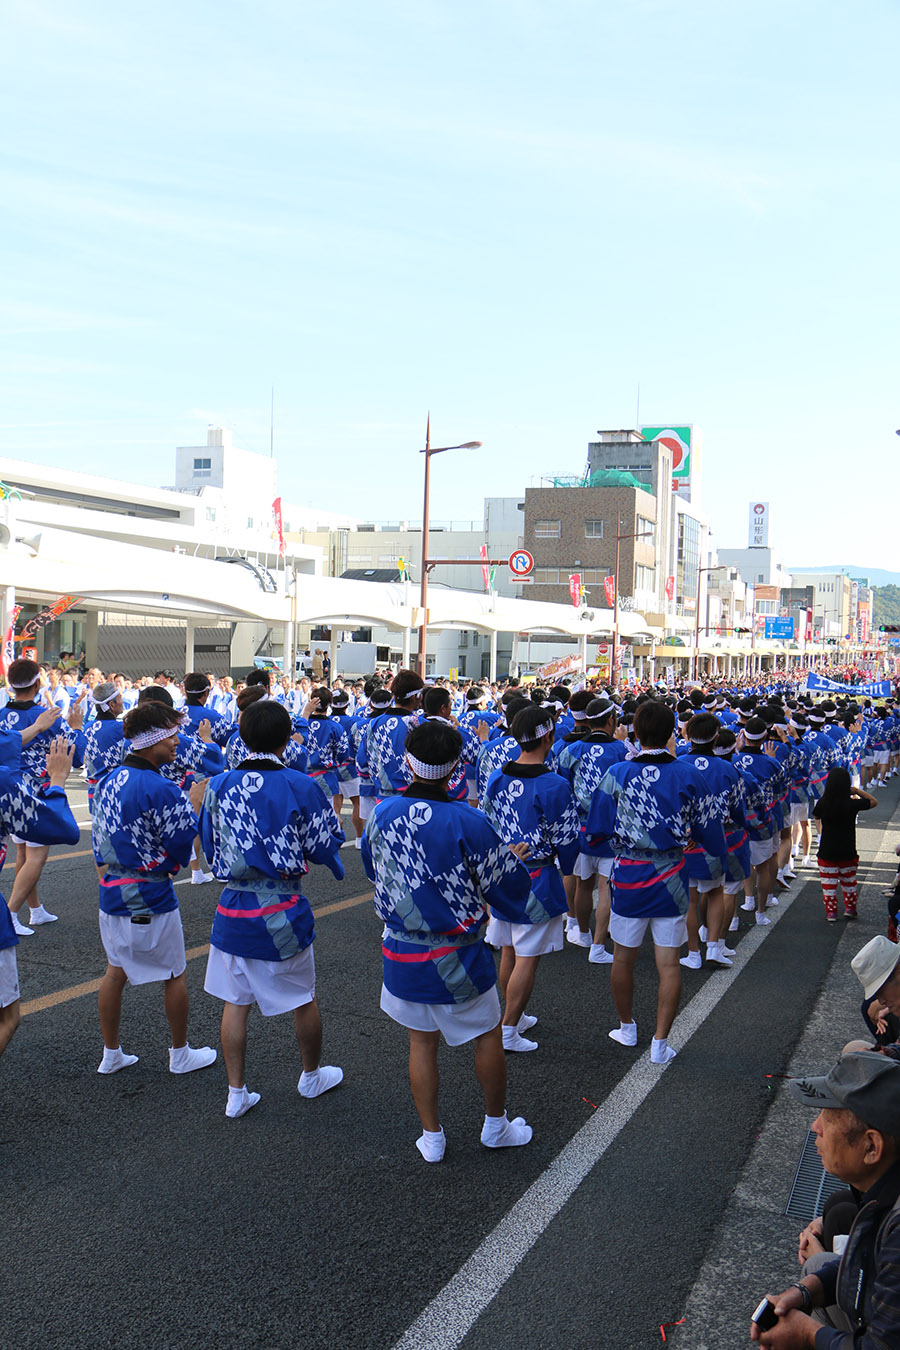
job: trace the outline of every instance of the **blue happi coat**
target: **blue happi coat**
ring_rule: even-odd
[[[315,938],[313,913],[300,888],[311,863],[327,866],[339,881],[345,874],[339,851],[345,835],[330,803],[309,776],[287,768],[273,756],[250,755],[239,767],[209,780],[200,814],[200,835],[204,853],[218,878],[226,882],[216,910],[210,940],[214,947],[240,957],[283,962],[308,947]]]
[[[63,843],[71,845],[78,843],[80,836],[79,828],[69,807],[64,788],[46,784],[39,787],[31,776],[4,764],[0,768],[0,867],[5,856],[7,835],[12,834],[29,842],[44,845]],[[0,896],[0,949],[18,945],[19,939],[14,930],[12,918],[5,902]],[[13,737],[3,736],[2,741],[13,741]]]
[[[339,792],[338,777],[339,766],[348,762],[350,755],[349,741],[338,720],[324,714],[314,714],[309,720],[309,729],[307,746],[308,756],[307,772],[324,795],[330,799]]]
[[[624,761],[628,752],[625,740],[617,740],[605,733],[597,733],[588,737],[565,739],[554,747],[555,770],[568,781],[573,793],[582,834],[581,850],[607,859],[613,855],[610,841],[605,839],[598,840],[593,849],[589,849],[584,835],[584,831],[593,794],[609,768],[614,764]]]
[[[21,769],[38,781],[46,778],[45,766],[47,754],[53,741],[61,737],[74,747],[73,768],[81,768],[84,762],[85,738],[83,731],[71,728],[61,717],[49,730],[39,733],[25,746],[21,748]],[[36,701],[26,702],[12,699],[0,711],[0,731],[22,731],[31,726],[46,709],[43,703]]]
[[[620,915],[638,917],[672,917],[686,913],[689,899],[686,877],[685,850],[693,841],[715,857],[724,857],[727,851],[722,823],[711,808],[701,775],[690,763],[667,754],[642,753],[609,769],[593,795],[585,830],[586,839],[592,847],[600,837],[611,840],[614,856],[611,884],[613,910]]]
[[[732,764],[745,780],[745,817],[748,834],[751,842],[766,842],[782,829],[782,817],[778,803],[782,792],[783,772],[775,758],[763,752],[744,750],[733,753]]]
[[[716,857],[697,844],[690,845],[684,852],[689,880],[741,880],[750,875],[749,856],[749,844],[744,811],[745,781],[727,757],[714,755],[711,747],[694,749],[684,758],[700,775],[708,794],[708,810],[721,821],[725,835],[727,854]]]
[[[528,906],[532,896],[530,876],[482,813],[463,803],[451,802],[440,787],[417,782],[406,791],[380,801],[368,819],[362,845],[362,861],[375,886],[375,911],[385,925],[382,942],[384,984],[389,993],[404,1000],[425,1003],[463,1003],[489,990],[497,981],[494,959],[483,940],[487,924],[486,903],[500,917],[515,923],[528,922]]]
[[[540,922],[566,912],[567,904],[561,873],[571,876],[580,848],[580,827],[573,796],[566,780],[545,765],[522,765],[512,761],[491,776],[480,807],[506,844],[527,843],[531,854],[524,860],[531,881],[532,895],[529,899],[529,922]]]
[[[481,743],[477,756],[475,777],[478,799],[482,800],[492,774],[506,763],[518,759],[520,752],[519,743],[504,729],[492,734],[488,741]]]
[[[420,714],[392,708],[378,714],[369,721],[357,761],[361,771],[367,773],[375,790],[374,794],[378,799],[402,793],[413,779],[405,757],[405,742],[410,729],[421,720]]]
[[[198,820],[184,791],[140,756],[128,755],[122,765],[105,775],[96,786],[92,817],[92,842],[95,861],[107,869],[100,881],[100,908],[108,914],[134,917],[165,913],[178,908],[172,877],[190,861]]]
[[[200,723],[207,720],[210,724],[210,734],[214,743],[224,749],[234,732],[235,727],[231,719],[211,707],[208,699],[206,704],[195,704],[187,703],[182,711],[190,721],[191,725],[183,727],[186,732],[195,734],[199,731]]]

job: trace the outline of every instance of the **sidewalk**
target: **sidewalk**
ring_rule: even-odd
[[[676,1350],[727,1350],[750,1344],[749,1321],[752,1310],[767,1291],[780,1291],[800,1274],[796,1254],[800,1223],[783,1213],[806,1134],[815,1115],[794,1102],[781,1078],[771,1085],[772,1104],[683,1312],[684,1324],[667,1332],[668,1339]],[[900,816],[895,779],[882,791],[874,822],[860,815],[857,836],[860,859],[860,920],[845,926],[826,980],[790,1064],[791,1077],[826,1072],[848,1040],[866,1035],[859,1011],[863,991],[850,966],[851,959],[872,936],[886,932],[887,908],[882,892],[893,878],[896,868],[897,821]],[[793,903],[821,903],[817,879],[813,877]],[[696,1165],[713,1168],[716,1161],[699,1150]]]

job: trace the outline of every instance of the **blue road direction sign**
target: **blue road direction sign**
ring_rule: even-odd
[[[764,639],[793,639],[795,622],[793,617],[788,618],[782,617],[766,617],[764,623]]]
[[[529,575],[534,567],[534,558],[526,549],[517,549],[509,556],[508,565],[513,576],[521,578]]]

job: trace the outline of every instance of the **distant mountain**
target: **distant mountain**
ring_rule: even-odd
[[[844,564],[840,565],[824,565],[816,567],[788,567],[786,570],[793,575],[815,572],[845,572],[851,577],[857,578],[868,577],[870,584],[874,587],[889,585],[900,585],[900,571],[890,571],[882,569]]]

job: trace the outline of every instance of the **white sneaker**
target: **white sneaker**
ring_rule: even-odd
[[[18,936],[28,936],[33,935],[34,929],[23,924],[18,918],[17,914],[11,914],[14,931]]]
[[[762,926],[770,925],[772,921],[765,913],[756,913],[756,921],[757,925]]]
[[[174,1074],[184,1074],[213,1065],[217,1057],[217,1051],[210,1047],[192,1048],[188,1045],[177,1048],[169,1047],[170,1072]]]
[[[592,944],[588,959],[590,963],[597,964],[611,964],[614,959],[613,954],[608,951],[605,945]]]
[[[687,956],[680,958],[680,965],[686,968],[697,970],[701,969],[702,965],[702,959],[699,951],[694,952],[689,951]]]
[[[584,948],[592,946],[592,936],[590,932],[582,932],[577,926],[566,931],[566,937],[567,941],[573,944]]]
[[[51,923],[58,921],[58,916],[48,912],[43,905],[30,909],[30,914],[29,923],[33,927]]]

